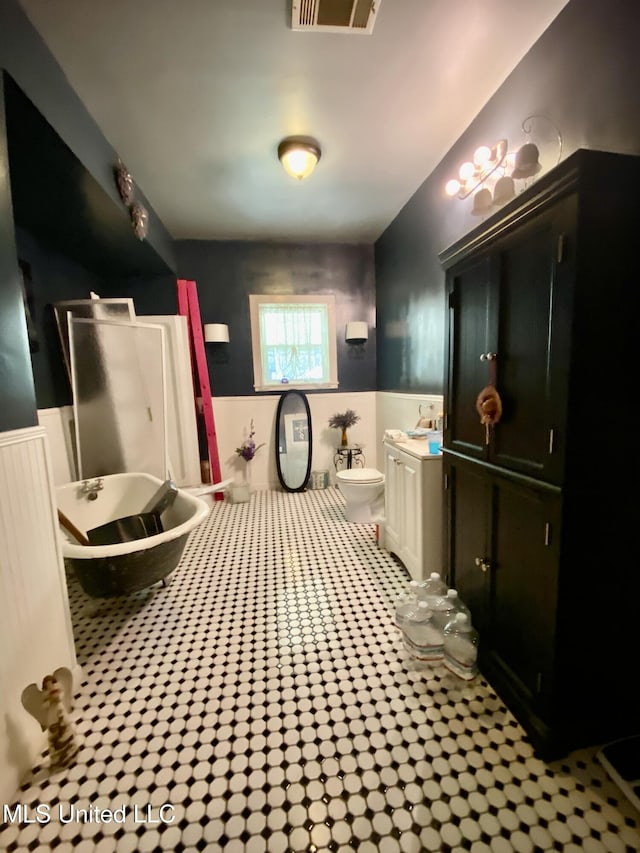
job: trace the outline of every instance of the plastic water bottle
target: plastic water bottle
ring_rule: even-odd
[[[426,602],[419,600],[415,602],[413,611],[408,619],[407,624],[410,625],[420,624],[429,620],[430,616],[430,612]]]
[[[479,637],[477,630],[473,627],[467,614],[459,611],[446,625],[443,632],[444,656],[444,662],[448,669],[456,675],[466,680],[472,680],[478,673],[477,664]]]
[[[408,594],[414,597],[417,601],[420,597],[420,592],[421,586],[420,582],[416,580],[411,580],[408,586]]]
[[[403,628],[407,623],[420,622],[426,620],[429,616],[429,611],[426,603],[421,601],[411,591],[407,593],[400,593],[396,601],[395,610],[395,622],[398,627]]]
[[[415,617],[406,621],[403,627],[403,641],[405,648],[416,660],[429,663],[441,661],[444,653],[443,646],[443,634],[435,625],[427,602],[418,600]]]
[[[419,600],[424,600],[431,605],[435,599],[443,597],[447,591],[447,586],[442,580],[440,574],[436,572],[432,572],[428,578],[422,581],[411,581],[410,586]]]
[[[471,617],[470,612],[460,597],[458,592],[455,588],[451,588],[447,590],[447,598],[451,604],[454,610],[466,613],[469,617],[469,621],[471,621]]]
[[[396,600],[394,614],[396,626],[402,629],[408,618],[413,614],[416,603],[412,596],[406,593],[400,593]]]
[[[457,612],[461,612],[466,613],[471,623],[471,616],[470,612],[459,596],[457,590],[453,589],[448,589],[446,594],[433,609],[433,615],[435,624],[442,630],[453,618]]]
[[[431,572],[429,578],[425,582],[429,589],[432,593],[439,594],[446,591],[446,586],[439,573],[437,572]]]

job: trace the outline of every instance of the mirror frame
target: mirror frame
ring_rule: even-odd
[[[276,466],[278,479],[283,489],[288,492],[301,492],[306,490],[311,471],[312,453],[312,426],[310,409],[307,397],[303,391],[293,389],[285,392],[281,395],[278,404],[276,414],[275,447]],[[285,401],[294,395],[298,396],[303,404],[307,419],[308,425],[308,456],[305,476],[303,481],[298,487],[285,483],[280,463],[280,451],[281,419],[282,411],[285,405]]]

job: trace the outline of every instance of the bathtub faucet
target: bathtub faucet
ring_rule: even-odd
[[[88,500],[96,500],[98,496],[98,492],[104,488],[103,482],[103,478],[99,477],[91,480],[83,480],[82,483],[81,493],[87,496]]]

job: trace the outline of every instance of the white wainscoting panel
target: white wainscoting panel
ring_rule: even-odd
[[[390,392],[360,392],[356,393],[321,393],[308,395],[312,417],[313,439],[312,470],[329,470],[333,483],[335,471],[333,463],[334,450],[340,440],[340,431],[328,428],[328,419],[335,413],[354,409],[361,419],[349,432],[350,441],[363,445],[367,467],[384,468],[382,441],[385,429],[410,429],[416,426],[421,410],[424,417],[435,418],[443,409],[443,396]],[[250,466],[249,477],[253,488],[274,488],[279,487],[275,464],[275,417],[279,394],[212,398],[222,477],[242,479],[244,464],[234,451],[248,435],[251,417],[255,423],[257,443],[266,443]],[[72,406],[38,411],[39,422],[46,427],[52,460],[55,484],[59,485],[77,479],[74,473]]]
[[[35,682],[40,686],[44,676],[62,665],[70,668],[78,676],[62,555],[58,535],[57,510],[55,506],[53,475],[45,429],[39,426],[0,433],[0,801],[9,802],[43,744],[43,736],[39,725],[21,706],[21,692],[28,684]]]
[[[75,458],[75,432],[72,405],[63,407],[38,410],[38,422],[46,431],[54,481],[55,485],[62,485],[77,480]]]
[[[376,420],[377,424],[377,439],[382,461],[382,443],[385,430],[390,429],[406,430],[415,428],[420,417],[434,419],[443,412],[443,395],[435,395],[389,392],[377,392]]]
[[[256,432],[255,439],[258,444],[265,443],[250,464],[249,481],[253,488],[280,488],[277,476],[275,457],[275,418],[279,395],[239,397],[216,397],[212,399],[222,475],[222,479],[233,477],[241,481],[245,464],[234,451],[248,435],[252,417]],[[348,433],[350,442],[362,445],[367,467],[377,467],[376,424],[376,392],[359,392],[355,393],[311,393],[307,395],[312,418],[312,470],[329,470],[331,483],[335,482],[334,454],[341,437],[340,430],[328,428],[328,420],[334,414],[353,409],[361,419]]]

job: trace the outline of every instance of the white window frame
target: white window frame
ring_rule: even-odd
[[[335,313],[335,298],[333,294],[325,295],[261,295],[249,294],[254,378],[254,390],[259,391],[268,391],[293,389],[297,390],[334,389],[338,387],[337,364],[337,347]],[[306,382],[270,383],[266,382],[263,375],[259,309],[262,304],[288,304],[297,305],[312,304],[325,306],[327,310],[328,337],[329,382]]]

